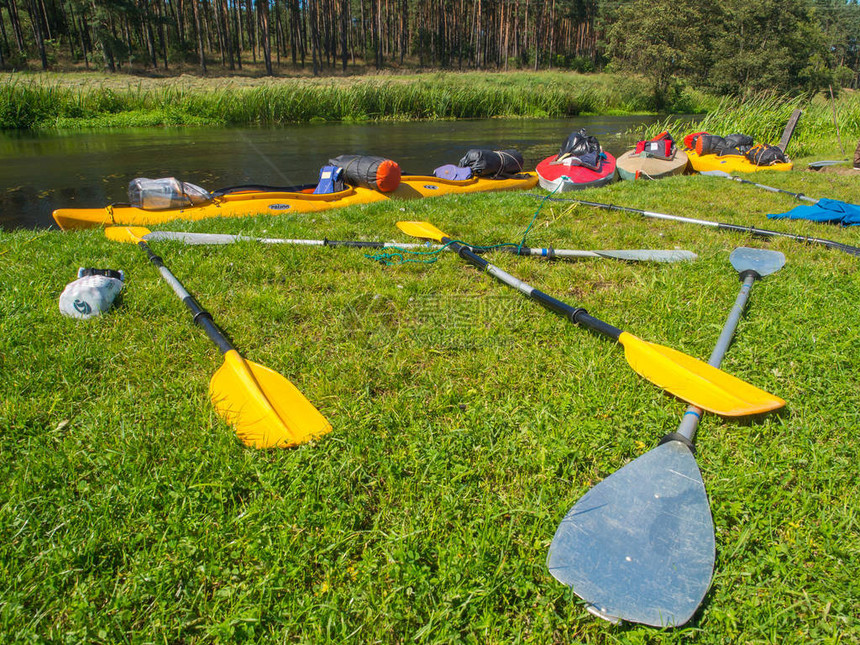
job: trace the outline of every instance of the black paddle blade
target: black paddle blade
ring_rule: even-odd
[[[582,497],[561,522],[550,547],[547,562],[551,574],[589,604],[589,612],[612,622],[623,620],[655,626],[680,626],[690,620],[709,589],[715,561],[714,526],[703,481],[692,452],[682,442],[670,441],[639,457],[601,482]]]

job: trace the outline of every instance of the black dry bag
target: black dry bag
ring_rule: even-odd
[[[767,166],[779,163],[786,163],[788,160],[784,153],[779,147],[767,144],[758,144],[746,152],[746,158],[752,163],[759,166]]]
[[[577,132],[571,133],[562,146],[557,156],[557,160],[566,154],[571,156],[580,157],[591,152],[601,152],[601,147],[596,137],[591,135],[587,135],[584,128]]]
[[[521,154],[515,150],[503,150],[497,151],[486,149],[470,149],[458,163],[460,167],[470,168],[474,176],[497,177],[505,175],[513,175],[522,172],[524,160]]]
[[[377,156],[351,155],[342,155],[330,160],[328,164],[343,168],[343,179],[347,184],[369,188],[383,192],[392,192],[399,186],[401,178],[401,171],[399,165],[392,160]]]

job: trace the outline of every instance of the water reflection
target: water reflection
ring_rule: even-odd
[[[51,212],[58,207],[100,207],[110,203],[127,201],[127,183],[135,177],[175,177],[212,189],[248,183],[290,185],[316,182],[320,167],[339,154],[376,154],[396,160],[405,172],[426,174],[445,163],[456,163],[470,147],[515,148],[523,154],[527,169],[532,169],[539,160],[556,151],[570,132],[583,127],[615,155],[632,146],[634,137],[624,132],[654,122],[656,117],[641,116],[633,117],[579,117],[572,119],[534,120],[494,120],[350,124],[318,124],[269,128],[172,128],[54,134],[0,134],[0,227],[8,229],[52,226]]]

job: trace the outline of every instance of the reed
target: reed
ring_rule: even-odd
[[[835,152],[838,148],[838,141],[832,113],[835,109],[839,126],[839,132],[846,155],[853,149],[860,135],[860,94],[846,90],[833,102],[823,94],[792,97],[784,95],[766,94],[753,96],[740,101],[735,98],[725,97],[697,123],[686,125],[684,132],[675,132],[677,125],[671,117],[648,128],[644,136],[653,136],[663,129],[669,129],[679,136],[696,131],[703,131],[724,136],[734,132],[750,135],[757,142],[776,144],[780,139],[784,128],[793,110],[798,109],[803,111],[787,151],[793,158]]]
[[[212,83],[128,83],[125,87],[115,82],[72,84],[64,78],[12,77],[0,85],[0,128],[35,130],[97,126],[222,124],[226,125],[299,123],[315,121],[397,120],[520,117],[563,117],[581,114],[624,114],[649,112],[651,99],[648,85],[640,79],[548,72],[539,74],[445,73],[404,77],[366,77],[358,79],[293,79],[247,83],[213,79]]]

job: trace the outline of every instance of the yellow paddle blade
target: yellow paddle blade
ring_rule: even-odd
[[[396,224],[399,229],[407,235],[414,237],[425,239],[431,239],[439,242],[443,242],[443,238],[450,237],[433,225],[428,222],[418,221],[398,221]]]
[[[234,349],[224,353],[225,362],[213,376],[210,382],[210,395],[216,410],[228,424],[232,425],[240,439],[247,445],[259,448],[288,447],[309,441],[330,431],[332,427],[327,420],[290,381],[275,371],[245,359]]]
[[[622,332],[618,339],[624,347],[627,361],[638,374],[683,400],[707,411],[723,416],[743,416],[767,412],[784,407],[785,401],[702,361],[670,348],[644,341],[626,332]]]
[[[143,237],[151,232],[149,229],[143,227],[123,226],[114,226],[105,228],[105,235],[108,239],[119,242],[136,244],[141,241]]]

